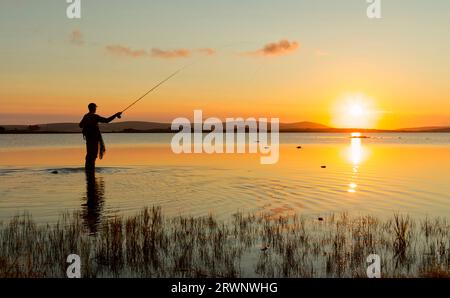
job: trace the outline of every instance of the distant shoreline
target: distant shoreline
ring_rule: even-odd
[[[350,133],[354,132],[365,133],[426,133],[435,132],[446,133],[450,132],[450,126],[427,126],[407,128],[391,129],[370,129],[348,128],[336,128],[313,122],[303,121],[304,122],[284,123],[279,123],[279,133]],[[140,121],[125,121],[98,125],[103,133],[177,133],[179,130],[171,130],[172,125],[169,123]],[[55,123],[24,125],[0,125],[0,134],[53,134],[82,133],[77,123],[73,123],[67,122],[65,123]],[[236,132],[236,125],[244,125],[239,121],[234,123]],[[209,133],[211,130],[204,130],[203,133]],[[268,125],[268,132],[270,132],[270,125]],[[222,128],[226,128],[225,123]],[[195,127],[192,123],[191,127]]]
[[[450,133],[450,129],[442,130],[427,130],[419,131],[397,130],[372,130],[350,129],[336,129],[332,130],[284,130],[279,133],[350,133],[354,132],[365,133],[425,133]],[[135,133],[140,134],[175,134],[179,131],[163,130],[134,130],[130,131],[126,130],[127,131],[106,131],[101,133],[105,134],[109,134],[113,133],[120,134],[131,134]],[[8,135],[15,134],[19,135],[24,134],[81,134],[81,132],[47,131],[30,131],[13,130],[7,131],[0,132],[0,135]],[[203,131],[203,133],[209,133],[212,131]]]

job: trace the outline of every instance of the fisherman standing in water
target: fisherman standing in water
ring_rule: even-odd
[[[98,155],[102,159],[105,149],[104,143],[97,123],[108,123],[112,121],[116,118],[120,118],[123,112],[124,112],[133,106],[145,97],[167,81],[179,73],[183,68],[181,68],[163,80],[153,87],[143,95],[133,102],[128,106],[121,112],[119,112],[108,118],[104,118],[96,114],[95,115],[97,107],[95,103],[91,103],[88,105],[89,113],[85,115],[79,125],[83,130],[83,135],[86,141],[86,148],[87,150],[85,168],[87,173],[95,172],[95,161]]]
[[[85,114],[79,125],[82,130],[83,135],[86,142],[86,150],[87,152],[85,162],[85,168],[86,172],[95,172],[95,162],[98,155],[101,160],[106,150],[98,124],[99,123],[108,123],[112,121],[116,118],[121,118],[122,111],[117,113],[108,118],[102,117],[96,114],[97,105],[95,103],[91,103],[88,105],[89,113]]]

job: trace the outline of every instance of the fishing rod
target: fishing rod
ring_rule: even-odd
[[[192,63],[185,66],[179,69],[163,80],[156,85],[128,106],[123,110],[120,112],[122,113],[124,112],[133,106],[141,100],[150,93],[169,80],[180,72],[187,67],[192,65],[196,63],[193,62]],[[243,42],[238,42],[240,43],[233,43],[226,45],[220,48],[224,48],[234,46],[235,44],[239,44]],[[118,116],[119,120],[121,117],[122,116]]]
[[[143,95],[133,102],[123,110],[120,112],[122,113],[124,112],[133,106],[141,100],[150,93],[169,80],[183,70],[186,67],[182,67],[184,68],[179,69],[163,80],[153,87]],[[118,116],[119,120],[121,117],[122,116]]]

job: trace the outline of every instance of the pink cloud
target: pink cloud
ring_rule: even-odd
[[[210,56],[215,55],[217,53],[216,50],[215,50],[211,48],[201,48],[203,49],[198,49],[197,51],[205,55]]]
[[[154,57],[166,59],[181,58],[186,58],[191,56],[191,51],[186,49],[166,50],[162,50],[158,48],[153,48],[151,51],[151,55]]]
[[[83,45],[84,43],[84,39],[82,34],[80,30],[76,29],[70,33],[69,38],[70,43],[74,44],[75,45]]]
[[[139,58],[143,57],[148,56],[148,53],[144,50],[134,50],[128,47],[118,45],[114,45],[114,46],[111,45],[106,47],[106,51],[111,54],[114,55],[126,57]]]
[[[300,47],[299,43],[295,41],[281,40],[279,42],[275,42],[267,44],[262,48],[258,50],[244,53],[244,55],[249,56],[265,56],[269,57],[285,55],[297,51]]]
[[[110,54],[117,56],[136,58],[150,57],[164,59],[190,58],[194,53],[196,53],[210,56],[215,54],[217,52],[213,49],[209,48],[205,48],[194,50],[185,49],[163,50],[159,48],[153,48],[149,51],[141,49],[140,50],[136,50],[126,46],[116,45],[110,45],[105,47],[106,51]]]

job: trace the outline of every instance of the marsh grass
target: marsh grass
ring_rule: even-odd
[[[28,214],[15,217],[6,224],[0,224],[0,277],[64,277],[66,273],[66,257],[73,253],[80,255],[82,263],[81,268],[83,277],[366,277],[366,257],[371,254],[378,254],[382,258],[382,277],[450,277],[450,255],[449,240],[450,226],[447,220],[442,218],[414,220],[408,216],[396,214],[389,220],[380,220],[371,216],[358,216],[352,217],[345,213],[327,216],[322,222],[316,219],[292,215],[281,217],[274,217],[267,214],[235,214],[230,221],[217,221],[214,216],[197,217],[181,216],[168,218],[163,215],[161,208],[144,208],[137,216],[113,218],[102,223],[101,229],[94,235],[90,234],[79,213],[63,215],[55,225],[38,226]]]

